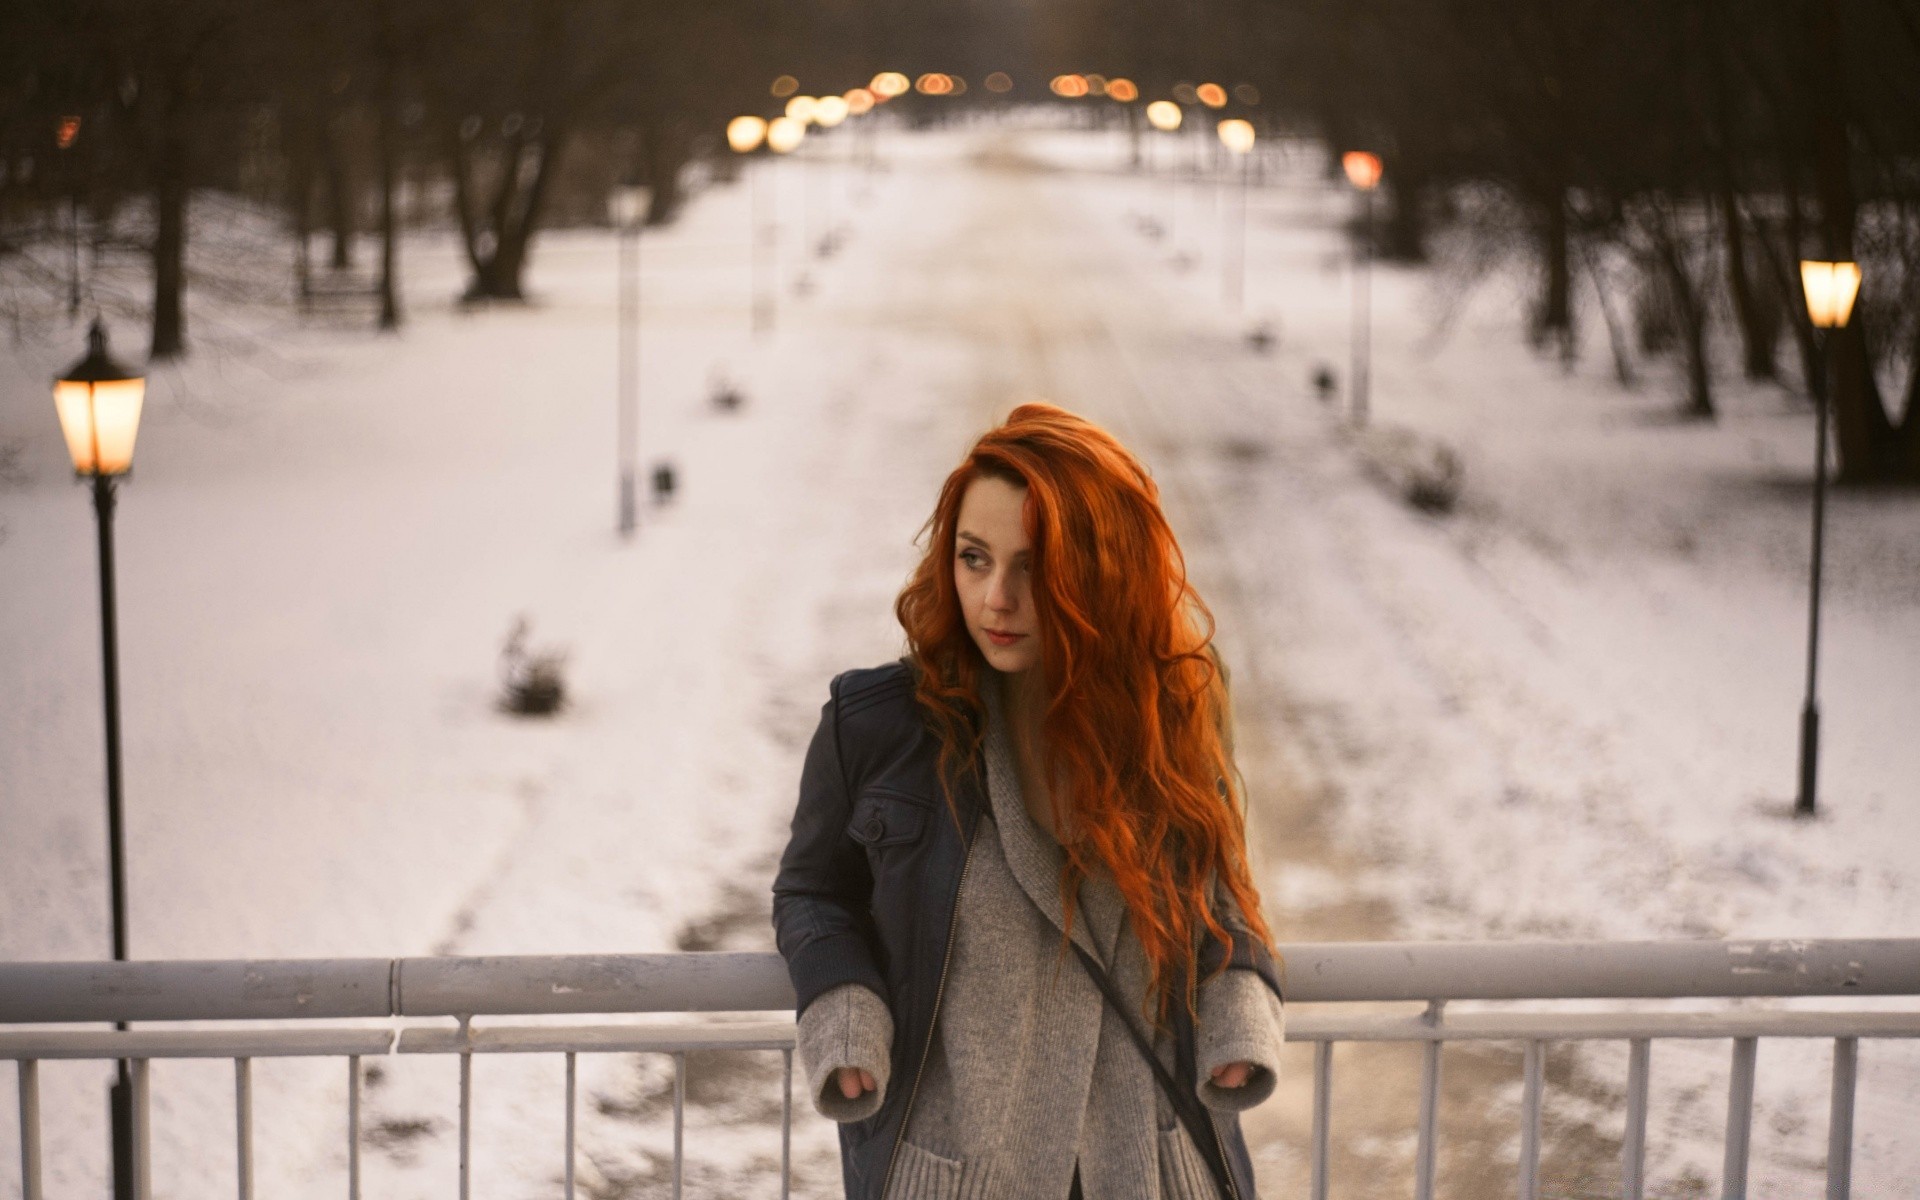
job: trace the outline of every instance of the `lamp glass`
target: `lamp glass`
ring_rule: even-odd
[[[1147,120],[1155,129],[1163,131],[1174,131],[1180,127],[1182,120],[1182,110],[1177,104],[1167,100],[1157,100],[1148,105],[1146,111]]]
[[[855,88],[848,91],[843,98],[847,102],[849,114],[853,116],[861,116],[875,108],[876,99],[873,93],[867,88]]]
[[[145,379],[135,377],[91,382],[62,379],[55,383],[54,396],[56,408],[76,473],[86,476],[123,474],[130,469],[144,397]]]
[[[1809,318],[1816,328],[1844,327],[1848,323],[1861,281],[1861,272],[1858,264],[1850,261],[1834,262],[1803,260],[1800,265]]]
[[[1217,126],[1217,134],[1223,145],[1233,154],[1247,154],[1253,149],[1256,139],[1256,132],[1251,122],[1241,119],[1235,118],[1221,121]]]
[[[767,144],[770,149],[779,154],[786,154],[797,148],[806,137],[806,126],[800,122],[787,117],[780,117],[770,122],[767,134]]]
[[[1378,156],[1364,151],[1348,151],[1342,157],[1343,168],[1351,184],[1360,190],[1370,190],[1377,186],[1382,173],[1382,164]]]
[[[817,99],[814,111],[814,121],[823,127],[832,128],[844,121],[851,111],[848,103],[843,97],[836,95],[828,95]]]
[[[730,148],[737,153],[748,153],[758,148],[766,136],[767,122],[758,116],[747,115],[734,118],[727,126],[726,135]]]

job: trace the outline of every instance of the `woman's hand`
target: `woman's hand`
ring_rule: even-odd
[[[1215,1085],[1226,1089],[1236,1088],[1244,1085],[1252,1072],[1254,1066],[1249,1062],[1241,1061],[1226,1064],[1213,1068],[1211,1072],[1211,1078]],[[849,1098],[858,1093],[848,1093]]]
[[[877,1085],[871,1073],[864,1069],[843,1066],[835,1071],[835,1077],[842,1095],[849,1100],[856,1099],[865,1092],[874,1090]]]

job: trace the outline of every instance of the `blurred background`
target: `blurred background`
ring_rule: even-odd
[[[1920,5],[1907,0],[1470,0],[998,0],[947,4],[635,0],[17,0],[0,9],[0,960],[202,959],[770,950],[769,890],[805,745],[833,674],[902,652],[891,609],[941,481],[977,435],[1024,399],[1058,402],[1111,428],[1152,468],[1231,670],[1257,880],[1280,940],[1899,937],[1920,921]],[[582,1058],[581,1186],[598,1199],[665,1195],[671,1068],[654,1055]],[[776,1194],[778,1056],[692,1058],[687,1177],[698,1195]],[[1626,1047],[1603,1041],[1550,1047],[1543,1195],[1617,1196]],[[444,1195],[453,1169],[453,1064],[421,1057],[367,1068],[368,1191]],[[1704,1196],[1720,1177],[1728,1072],[1723,1043],[1661,1042],[1653,1068],[1648,1195]],[[1335,1098],[1335,1195],[1405,1194],[1420,1051],[1358,1045]],[[1511,1188],[1521,1053],[1492,1043],[1450,1048],[1441,1101],[1440,1194]],[[1769,1039],[1756,1077],[1755,1195],[1823,1196],[1828,1047]],[[279,1194],[340,1193],[339,1064],[261,1061],[257,1171]],[[554,1190],[558,1064],[502,1055],[482,1067],[475,1176],[489,1196]],[[232,1189],[232,1085],[219,1062],[155,1067],[155,1193]],[[1920,1054],[1886,1040],[1863,1046],[1853,1175],[1862,1195],[1909,1195],[1920,1154]],[[49,1064],[42,1083],[49,1192],[107,1190],[103,1063]],[[1306,1180],[1312,1055],[1303,1045],[1276,1098],[1244,1119],[1264,1190],[1293,1195]],[[796,1096],[795,1193],[839,1195],[834,1129]],[[16,1119],[0,1112],[0,1162],[14,1162]]]

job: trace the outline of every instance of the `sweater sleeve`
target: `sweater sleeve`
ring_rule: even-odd
[[[1232,1112],[1247,1110],[1267,1100],[1275,1090],[1280,1049],[1284,1039],[1284,1008],[1269,986],[1253,970],[1230,968],[1217,977],[1200,984],[1197,1000],[1197,1094],[1203,1103],[1216,1110]],[[1249,1062],[1253,1068],[1245,1083],[1235,1088],[1220,1088],[1211,1078],[1212,1069],[1235,1062]]]
[[[826,1117],[842,1123],[863,1120],[879,1110],[889,1083],[893,1022],[887,1006],[873,990],[859,983],[846,983],[822,993],[805,1010],[798,1023],[796,1040],[802,1067],[815,1108]],[[849,1101],[841,1092],[833,1073],[844,1066],[867,1070],[877,1083],[875,1089]]]

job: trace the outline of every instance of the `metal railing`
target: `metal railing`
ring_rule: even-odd
[[[131,1060],[134,1090],[134,1195],[148,1200],[150,1154],[148,1065],[153,1059],[230,1058],[235,1066],[236,1150],[241,1200],[252,1196],[252,1059],[340,1056],[348,1060],[348,1186],[350,1200],[360,1197],[360,1059],[391,1053],[460,1056],[459,1196],[470,1200],[473,1054],[560,1053],[566,1060],[565,1190],[574,1196],[576,1056],[583,1053],[658,1053],[674,1058],[673,1195],[681,1196],[686,1054],[705,1050],[777,1050],[783,1052],[782,1197],[791,1180],[793,1020],[684,1020],[672,1023],[474,1027],[473,1018],[540,1014],[769,1013],[792,1009],[793,997],[783,962],[773,954],[685,953],[661,955],[264,961],[0,964],[0,1025],[247,1020],[299,1021],[299,1025],[264,1029],[0,1030],[0,1057],[18,1064],[22,1200],[42,1200],[38,1063],[56,1059]],[[1327,1197],[1334,1045],[1341,1042],[1406,1042],[1424,1046],[1415,1164],[1415,1200],[1433,1196],[1441,1045],[1447,1042],[1520,1042],[1524,1048],[1518,1197],[1538,1200],[1545,1047],[1552,1042],[1622,1039],[1630,1045],[1621,1190],[1627,1200],[1643,1196],[1650,1045],[1654,1039],[1730,1039],[1732,1051],[1722,1195],[1745,1197],[1757,1040],[1765,1037],[1831,1039],[1834,1046],[1827,1179],[1830,1200],[1849,1196],[1858,1040],[1920,1037],[1920,1003],[1914,1011],[1500,1012],[1445,1016],[1448,1001],[1863,996],[1920,997],[1920,938],[1845,941],[1438,943],[1316,943],[1283,946],[1289,1004],[1425,1000],[1424,1015],[1388,1017],[1316,1012],[1289,1015],[1287,1039],[1315,1044],[1311,1195]],[[458,1024],[389,1028],[312,1024],[358,1018],[447,1019]]]

